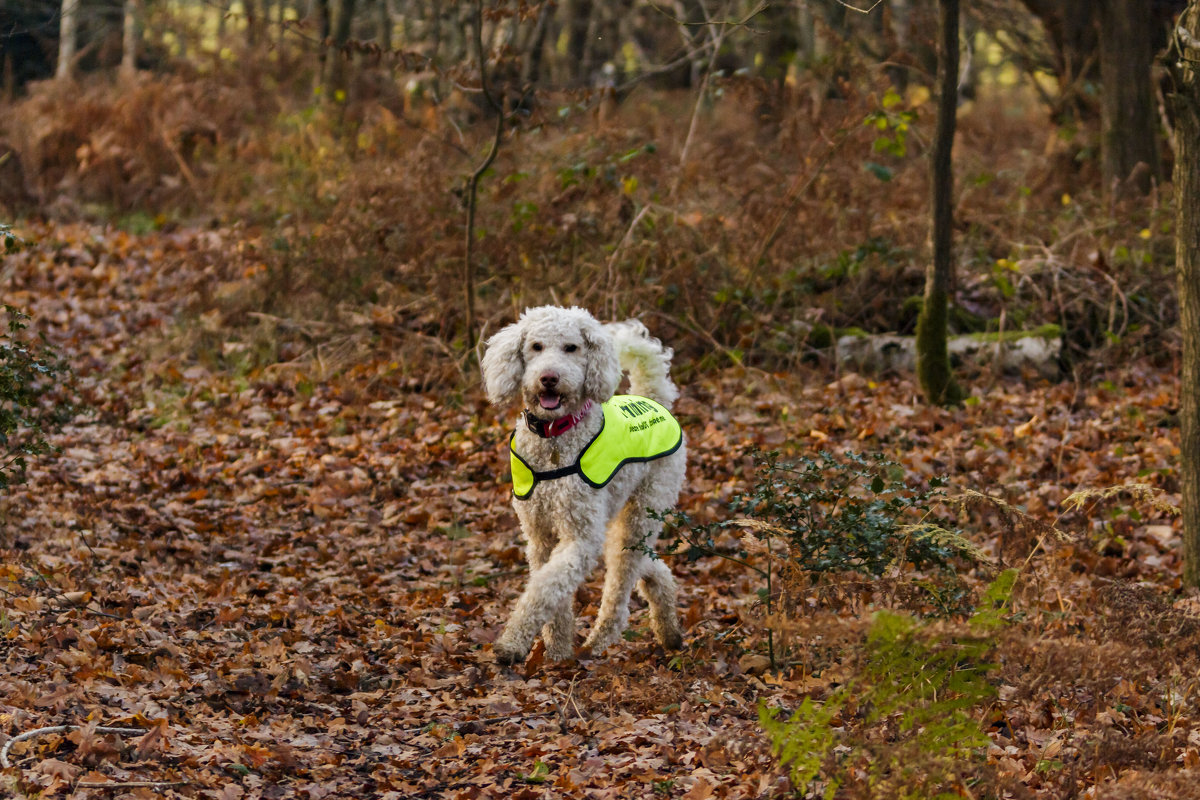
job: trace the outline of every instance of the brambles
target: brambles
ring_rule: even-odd
[[[777,451],[755,455],[756,476],[753,488],[733,496],[728,507],[734,520],[698,525],[684,516],[678,517],[680,537],[691,558],[720,551],[715,542],[721,531],[733,525],[747,528],[754,541],[742,545],[782,556],[807,573],[852,573],[881,576],[890,568],[910,565],[916,569],[952,570],[955,557],[978,557],[977,549],[960,535],[927,521],[932,507],[943,495],[944,480],[934,477],[924,489],[907,486],[899,465],[878,454],[864,456],[850,451],[840,459],[825,451],[787,463]]]

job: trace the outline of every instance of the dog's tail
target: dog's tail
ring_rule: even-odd
[[[606,325],[613,337],[621,367],[630,377],[630,393],[650,398],[670,408],[679,395],[678,389],[670,378],[669,371],[673,350],[663,345],[661,341],[651,336],[646,327],[637,319],[632,319]]]

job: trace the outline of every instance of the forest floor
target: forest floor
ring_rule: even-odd
[[[755,452],[878,454],[900,465],[888,475],[921,490],[948,479],[936,518],[972,542],[981,558],[958,562],[963,608],[934,618],[930,576],[899,565],[899,575],[763,578],[770,556],[748,545],[738,559],[668,557],[679,582],[685,649],[663,653],[637,604],[626,640],[597,657],[499,667],[490,648],[527,576],[504,455],[515,411],[488,407],[463,339],[463,186],[488,149],[493,123],[395,96],[344,108],[314,103],[304,72],[283,59],[273,66],[35,88],[2,116],[48,220],[17,225],[27,245],[1,262],[0,299],[23,309],[72,366],[84,412],[52,438],[57,448],[0,498],[0,742],[0,791],[17,797],[242,798],[911,797],[1200,798],[1200,601],[1180,584],[1178,393],[1171,207],[1165,186],[1145,198],[1104,197],[1086,132],[1052,128],[1045,109],[1014,92],[959,109],[956,327],[965,333],[1059,324],[1071,369],[1063,379],[964,373],[970,400],[959,409],[928,408],[911,378],[839,372],[829,346],[839,329],[911,332],[924,275],[929,97],[872,86],[799,87],[773,125],[763,124],[761,87],[730,80],[701,105],[692,93],[635,92],[614,109],[597,99],[552,95],[510,129],[480,191],[476,327],[492,333],[525,305],[578,302],[605,319],[636,313],[676,351],[677,412],[689,439],[689,473],[679,508],[701,524],[730,516],[729,502],[755,482]],[[599,572],[576,595],[583,632],[596,615]],[[806,721],[785,738],[759,719],[770,708]],[[987,586],[1015,568],[1016,585],[998,608]]]
[[[101,226],[49,225],[24,230],[31,246],[6,260],[0,292],[28,310],[75,367],[89,410],[54,439],[61,453],[39,461],[3,504],[0,722],[7,737],[46,726],[81,725],[17,742],[0,779],[15,796],[279,798],[374,797],[775,797],[792,791],[759,722],[759,706],[794,709],[847,683],[871,612],[884,603],[872,593],[798,615],[779,670],[768,668],[759,576],[722,558],[674,559],[687,644],[681,653],[661,652],[639,607],[626,640],[599,657],[551,664],[539,652],[514,670],[497,666],[489,648],[524,580],[522,548],[505,473],[504,446],[513,414],[489,408],[473,375],[460,393],[397,382],[385,320],[372,331],[375,355],[333,375],[299,376],[286,365],[251,376],[215,369],[181,345],[174,320],[188,297],[220,290],[204,256],[237,247],[229,231],[188,229],[138,236]],[[971,386],[972,403],[950,410],[926,407],[910,379],[821,374],[774,375],[747,369],[712,371],[687,382],[677,408],[692,449],[681,509],[703,520],[748,482],[753,450],[882,452],[915,482],[946,474],[952,493],[972,488],[1008,500],[1068,533],[1066,541],[1043,539],[1008,561],[1021,570],[987,674],[996,694],[971,710],[989,739],[954,792],[963,797],[1200,797],[1199,621],[1194,595],[1180,594],[1178,522],[1125,501],[1068,512],[1062,502],[1074,490],[1148,483],[1176,503],[1175,375],[1130,363],[1094,384],[1006,379]],[[839,772],[843,796],[888,796],[887,779],[841,754],[824,766],[814,791]],[[1000,559],[1013,526],[987,511],[962,517],[963,531]],[[847,708],[829,729],[849,742],[869,714]],[[595,615],[599,586],[594,577],[578,594],[584,627]],[[872,733],[875,758],[886,759],[894,731]],[[147,735],[106,735],[105,726],[147,728]],[[988,571],[963,572],[978,595]]]

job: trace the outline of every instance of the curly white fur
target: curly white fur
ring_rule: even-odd
[[[635,585],[649,605],[651,626],[659,642],[668,649],[681,648],[682,636],[676,613],[677,584],[666,564],[645,555],[638,543],[653,547],[662,527],[645,510],[673,508],[685,478],[686,442],[671,455],[652,461],[626,464],[606,486],[594,489],[576,475],[539,483],[529,499],[513,501],[526,539],[531,576],[493,650],[502,663],[523,661],[540,631],[551,659],[566,659],[574,656],[574,593],[604,554],[606,575],[599,613],[584,647],[597,655],[620,638],[628,623],[630,594]],[[578,412],[590,398],[597,406],[574,427],[557,437],[541,438],[521,423],[516,429],[515,447],[534,470],[549,470],[572,463],[600,429],[602,416],[598,405],[614,395],[624,368],[630,374],[630,393],[648,397],[670,407],[679,394],[668,373],[672,354],[636,320],[604,325],[584,309],[547,306],[532,308],[489,340],[481,366],[489,400],[500,406],[518,401],[539,419],[552,420]]]

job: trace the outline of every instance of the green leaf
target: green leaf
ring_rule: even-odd
[[[533,770],[528,774],[523,774],[522,779],[528,783],[540,784],[545,782],[550,774],[550,769],[548,764],[539,759],[535,762]]]
[[[886,182],[890,182],[894,176],[894,171],[888,167],[875,162],[865,162],[863,167],[875,177],[881,181]]]

